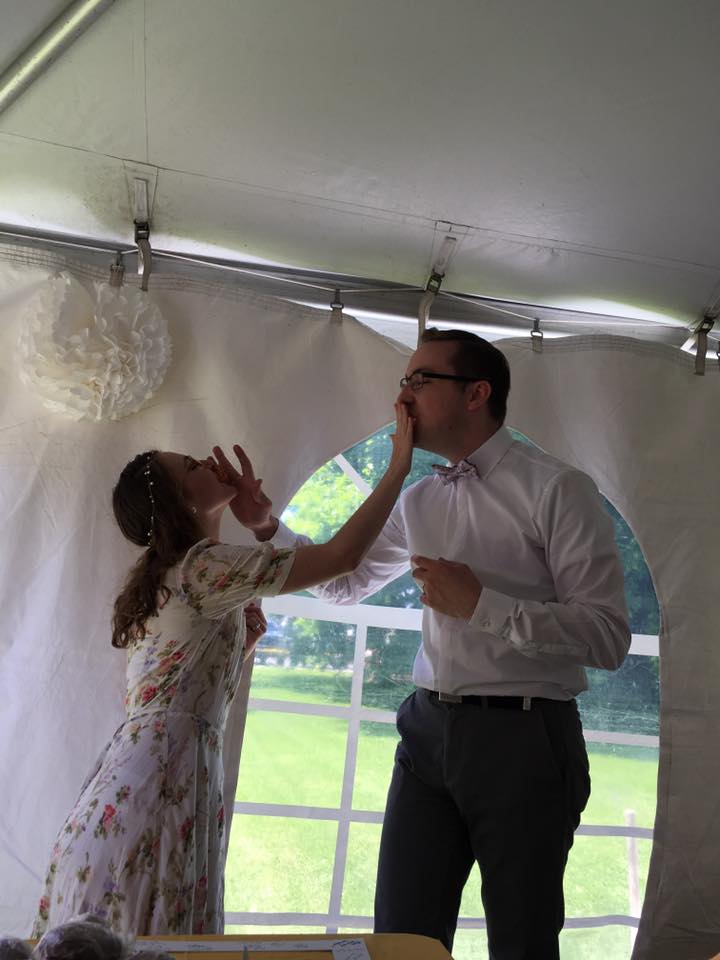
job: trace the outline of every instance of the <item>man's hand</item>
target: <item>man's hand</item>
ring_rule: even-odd
[[[251,462],[241,447],[236,444],[233,448],[241,467],[240,472],[229,462],[220,446],[213,447],[213,452],[217,465],[218,476],[222,482],[234,486],[237,493],[229,505],[234,515],[242,525],[254,532],[257,539],[265,540],[271,538],[277,527],[277,521],[272,515],[272,502],[262,490],[262,479],[256,479]]]
[[[426,605],[440,613],[469,621],[473,614],[482,591],[482,586],[469,567],[465,564],[446,560],[442,558],[434,559],[414,554],[411,558],[412,568],[412,575],[421,585],[423,592],[420,599]]]

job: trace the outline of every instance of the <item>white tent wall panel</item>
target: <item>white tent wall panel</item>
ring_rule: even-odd
[[[643,912],[633,957],[637,960],[705,960],[720,949],[720,875],[718,843],[720,708],[716,693],[720,685],[720,636],[714,611],[720,530],[717,501],[720,460],[713,421],[720,396],[718,365],[712,361],[704,378],[694,375],[693,359],[668,346],[611,337],[577,337],[547,342],[539,355],[524,341],[503,341],[514,374],[508,420],[549,452],[589,472],[627,521],[643,551],[655,584],[660,609],[661,719],[658,797],[654,844]]]
[[[0,272],[3,324],[0,333],[3,542],[10,545],[0,561],[2,754],[11,775],[0,814],[1,926],[26,932],[52,837],[91,762],[121,716],[123,657],[108,646],[108,624],[112,600],[133,553],[113,528],[108,493],[122,464],[137,450],[155,445],[205,452],[210,441],[239,439],[249,445],[279,509],[319,464],[386,421],[403,352],[349,320],[337,325],[321,314],[206,285],[165,279],[153,296],[171,321],[176,355],[167,380],[147,409],[116,424],[74,423],[48,413],[17,381],[12,351],[25,304],[46,271],[5,262]],[[514,372],[509,421],[549,451],[589,471],[629,522],[648,560],[662,612],[661,658],[662,680],[661,755],[656,834],[645,906],[635,953],[637,960],[705,960],[719,944],[716,786],[720,778],[715,747],[720,731],[716,692],[720,669],[712,604],[719,525],[716,511],[718,455],[712,432],[720,381],[712,363],[705,377],[694,376],[692,359],[670,348],[620,338],[594,337],[549,341],[538,355],[527,341],[504,341]],[[234,786],[243,709],[239,702],[229,739],[228,784]]]
[[[403,352],[351,319],[336,323],[326,314],[206,285],[186,284],[152,293],[168,320],[174,341],[174,360],[165,383],[143,411],[117,422],[74,422],[47,411],[18,381],[14,349],[24,307],[46,270],[0,262],[0,505],[0,532],[4,546],[0,559],[0,747],[3,769],[3,802],[0,808],[0,930],[28,934],[53,839],[94,759],[121,719],[125,655],[109,646],[111,606],[126,571],[139,552],[125,544],[112,519],[109,494],[123,465],[136,453],[153,446],[205,455],[213,442],[246,444],[279,511],[310,474],[338,451],[372,433],[391,418],[397,380],[404,370]],[[242,704],[225,745],[229,792],[233,791],[238,765]],[[228,521],[226,536],[242,543],[243,531]]]

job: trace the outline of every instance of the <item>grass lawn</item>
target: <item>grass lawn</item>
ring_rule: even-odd
[[[324,913],[328,908],[338,822],[282,817],[236,816],[230,836],[226,882],[227,911]],[[236,799],[244,801],[330,807],[339,806],[345,757],[348,720],[251,710],[248,719]],[[655,750],[589,745],[593,792],[582,822],[586,824],[623,824],[625,810],[634,809],[638,826],[653,827],[658,756]],[[629,913],[626,838],[578,836],[570,856],[565,883],[567,917]],[[352,809],[382,811],[398,735],[391,724],[367,722],[361,723]],[[254,669],[252,696],[323,703],[349,703],[349,678],[311,670],[293,671],[265,666]],[[351,823],[342,902],[343,914],[371,916],[380,828],[377,824]],[[624,927],[567,930],[562,934],[563,960],[584,960],[600,956],[605,960],[624,960],[630,956],[630,931]],[[459,930],[453,954],[459,960],[479,960],[487,957],[484,931]],[[479,875],[474,871],[464,893],[461,917],[482,917]],[[646,881],[651,841],[637,840],[641,894]],[[250,932],[250,927],[238,927],[236,932]]]

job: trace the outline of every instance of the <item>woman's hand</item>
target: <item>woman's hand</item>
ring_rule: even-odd
[[[240,471],[231,464],[220,446],[213,447],[213,454],[216,460],[218,477],[224,483],[235,487],[237,493],[229,505],[234,515],[242,525],[256,533],[263,533],[273,526],[275,522],[272,516],[272,503],[262,490],[262,479],[256,479],[251,462],[241,447],[236,444],[233,449],[240,463]]]
[[[244,647],[244,657],[247,658],[254,650],[259,640],[267,630],[267,621],[260,607],[255,603],[251,601],[244,609],[244,614],[246,629],[246,637]]]
[[[391,437],[393,448],[388,470],[395,469],[404,476],[410,472],[412,461],[415,419],[409,416],[407,405],[403,403],[395,402],[396,418],[396,432]]]
[[[381,532],[401,492],[403,482],[410,470],[412,459],[414,422],[405,404],[396,404],[397,429],[392,438],[393,448],[389,464],[383,475],[368,497],[327,543],[297,547],[294,563],[280,592],[289,593],[332,580],[357,568],[373,542]]]

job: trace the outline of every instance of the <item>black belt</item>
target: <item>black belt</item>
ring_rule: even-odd
[[[428,690],[424,690],[430,699],[438,702],[454,704],[476,704],[486,708],[495,708],[525,710],[531,710],[534,702],[545,703],[569,703],[573,701],[554,700],[550,698],[513,696],[475,695],[458,695]]]

